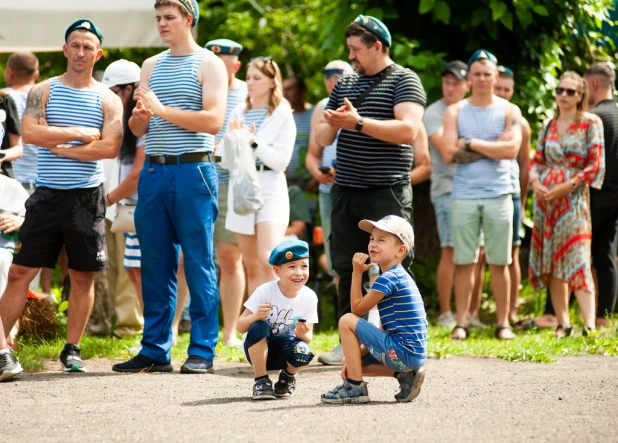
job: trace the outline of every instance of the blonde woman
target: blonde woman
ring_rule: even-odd
[[[570,325],[568,299],[571,291],[575,292],[584,322],[584,336],[595,328],[595,306],[594,285],[591,272],[591,228],[589,202],[589,187],[601,188],[605,170],[603,125],[598,116],[586,112],[587,108],[586,85],[582,77],[573,72],[566,72],[561,77],[555,92],[557,107],[556,117],[543,124],[530,172],[530,180],[535,195],[534,208],[534,227],[532,235],[529,272],[531,282],[537,289],[548,284],[558,323],[555,336],[562,337],[570,335],[572,329]]]
[[[284,173],[290,161],[296,137],[296,129],[291,108],[288,102],[283,99],[281,74],[277,63],[269,57],[259,57],[251,60],[247,67],[246,79],[248,94],[246,101],[238,105],[231,113],[228,131],[239,129],[249,130],[253,135],[249,142],[254,151],[255,161],[264,202],[263,206],[256,214],[238,215],[233,210],[233,188],[230,184],[228,195],[229,210],[226,217],[226,229],[236,233],[240,250],[247,270],[248,286],[248,293],[252,294],[257,287],[264,283],[275,279],[274,271],[268,263],[268,259],[275,246],[283,240],[289,221],[289,202],[286,177]],[[225,149],[220,145],[217,152],[221,152]]]

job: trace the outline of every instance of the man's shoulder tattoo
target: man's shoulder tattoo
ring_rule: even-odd
[[[45,118],[45,109],[43,101],[43,86],[39,85],[32,88],[28,94],[27,98],[26,107],[24,111],[24,114],[36,119]]]

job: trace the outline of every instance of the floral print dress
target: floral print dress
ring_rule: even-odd
[[[556,184],[567,182],[575,177],[587,184],[551,202],[534,199],[533,216],[534,226],[532,234],[529,267],[529,277],[533,287],[538,289],[548,284],[551,276],[567,282],[570,290],[583,290],[587,292],[594,292],[594,285],[591,272],[591,226],[589,204],[589,186],[600,189],[603,181],[605,170],[603,125],[599,117],[589,113],[584,113],[582,118],[569,126],[562,138],[558,136],[557,120],[553,119],[543,125],[530,171],[530,180],[539,179],[540,183],[551,190]]]

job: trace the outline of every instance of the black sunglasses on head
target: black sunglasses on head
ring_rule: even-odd
[[[343,69],[323,69],[322,71],[323,75],[328,77],[335,76],[342,77],[344,72]]]
[[[568,96],[574,96],[578,91],[574,89],[568,88],[556,87],[555,92],[555,94],[559,96],[566,92]]]

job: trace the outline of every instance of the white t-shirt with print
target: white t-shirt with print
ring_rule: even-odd
[[[318,315],[317,308],[318,298],[314,291],[304,285],[297,296],[293,298],[287,297],[280,291],[277,280],[265,283],[258,287],[245,303],[244,306],[253,313],[257,312],[259,305],[267,302],[271,302],[271,311],[266,320],[270,325],[273,335],[281,335],[283,334],[294,335],[294,330],[291,328],[294,323],[294,318],[302,318],[306,319],[307,324],[314,324],[318,323]],[[243,342],[246,335],[243,336]]]

